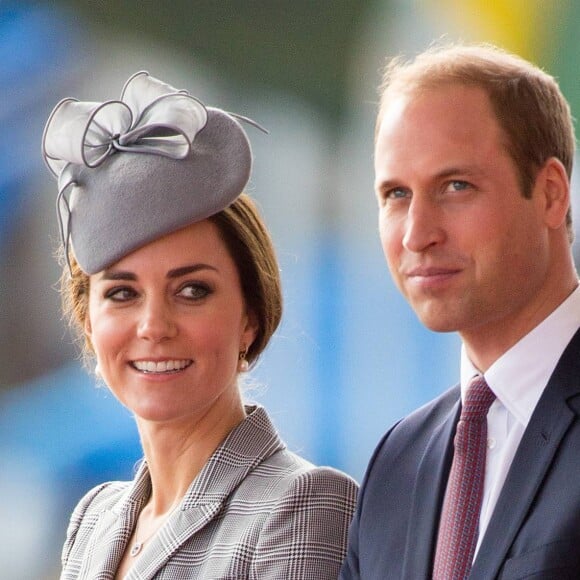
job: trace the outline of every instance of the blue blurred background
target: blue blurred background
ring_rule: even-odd
[[[272,231],[281,264],[285,297],[284,322],[251,378],[246,396],[266,405],[289,446],[315,462],[341,468],[360,480],[377,439],[393,421],[454,383],[458,376],[458,339],[452,335],[436,335],[423,329],[391,283],[378,241],[372,182],[372,139],[380,69],[387,55],[415,53],[439,38],[495,42],[540,64],[557,76],[576,113],[580,110],[579,56],[580,3],[570,0],[315,0],[174,0],[170,3],[129,0],[28,2],[0,0],[0,250],[0,577],[12,580],[49,580],[58,577],[60,550],[71,508],[88,488],[104,479],[129,479],[141,451],[132,417],[81,368],[70,334],[61,320],[56,282],[60,273],[52,256],[57,245],[55,210],[56,185],[41,162],[40,147],[43,125],[54,104],[65,95],[85,100],[116,99],[126,78],[141,68],[179,88],[186,88],[207,103],[254,118],[269,129],[270,136],[249,129],[255,155],[255,168],[249,191],[258,201]]]

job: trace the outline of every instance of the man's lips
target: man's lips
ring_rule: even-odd
[[[404,276],[408,283],[414,286],[424,289],[433,290],[444,287],[462,271],[460,268],[431,266],[427,267],[421,266],[404,271]]]
[[[404,271],[404,275],[409,278],[426,278],[444,276],[448,276],[456,274],[462,271],[458,268],[442,267],[434,267],[432,266],[428,267],[420,266]]]

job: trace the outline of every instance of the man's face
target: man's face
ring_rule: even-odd
[[[502,133],[487,96],[481,89],[457,84],[429,90],[418,95],[395,95],[385,106],[375,148],[376,192],[379,204],[379,229],[383,248],[393,279],[422,322],[434,331],[458,331],[464,336],[491,336],[511,325],[521,328],[538,306],[550,261],[547,235],[542,215],[541,196],[535,194],[530,201],[522,196],[515,166],[502,141]]]

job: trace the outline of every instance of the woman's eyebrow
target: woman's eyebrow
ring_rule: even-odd
[[[178,278],[191,273],[207,269],[218,272],[218,269],[208,264],[202,263],[198,263],[196,264],[183,266],[171,270],[167,273],[166,277],[171,279]],[[101,280],[112,280],[137,281],[138,277],[135,273],[129,271],[111,270],[105,270],[101,276]]]
[[[178,278],[191,273],[206,269],[212,270],[217,272],[218,269],[208,264],[202,263],[197,264],[184,266],[170,270],[167,274],[167,278]]]
[[[134,273],[127,271],[105,270],[101,276],[101,280],[121,280],[134,281],[138,278]]]

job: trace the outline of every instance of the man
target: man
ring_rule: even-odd
[[[580,291],[571,251],[570,180],[575,141],[569,107],[553,78],[526,61],[492,47],[455,45],[430,49],[410,63],[392,62],[386,72],[376,130],[375,165],[381,241],[392,277],[419,318],[431,331],[458,331],[462,340],[461,383],[393,426],[380,443],[368,467],[351,529],[348,555],[341,572],[341,579],[407,579],[580,578]],[[480,419],[471,424],[466,400],[478,392]],[[477,431],[465,452],[465,430],[475,423]],[[466,412],[457,428],[462,407]]]

